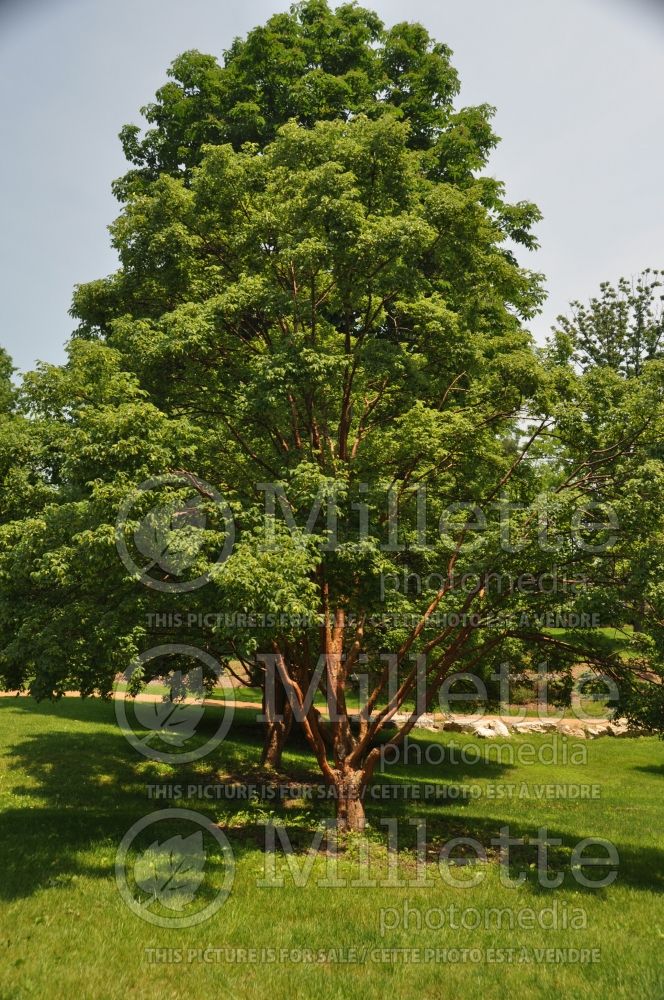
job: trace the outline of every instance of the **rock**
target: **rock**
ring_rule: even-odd
[[[519,735],[538,734],[545,734],[548,730],[540,722],[522,722],[513,724],[513,731]]]
[[[418,729],[422,729],[430,731],[437,731],[443,728],[443,723],[439,721],[430,713],[424,713],[415,723],[414,728]],[[411,719],[411,713],[396,712],[390,722],[395,726],[400,727]]]
[[[431,731],[436,731],[442,728],[442,723],[437,722],[433,715],[427,714],[423,714],[418,720],[415,727]]]
[[[558,725],[554,720],[546,720],[534,719],[532,720],[526,720],[513,724],[513,728],[516,733],[526,735],[531,733],[538,734],[544,734],[557,731]]]
[[[584,724],[578,721],[564,721],[559,724],[558,730],[562,734],[577,739],[586,739],[588,736],[588,732]]]
[[[442,724],[435,721],[426,724],[424,728],[442,728],[449,732],[462,733],[490,739],[498,737],[508,738],[513,734],[519,735],[559,733],[573,739],[595,739],[602,736],[621,737],[636,736],[640,734],[629,728],[626,719],[610,720],[583,720],[574,718],[561,720],[532,718],[514,722],[509,717],[503,720],[490,718],[471,721],[464,721],[460,719],[448,719]]]
[[[490,739],[498,737],[505,738],[510,738],[510,732],[506,725],[500,720],[482,720],[473,724],[472,731],[475,735],[481,738],[488,738]]]
[[[455,720],[445,721],[443,728],[446,732],[467,733],[469,734],[474,733],[474,723],[468,722],[462,722]]]
[[[565,721],[559,725],[560,732],[578,738],[585,738],[594,739],[605,736],[614,737],[623,737],[631,734],[625,720],[608,721],[604,720],[598,721],[585,721],[573,719]]]
[[[549,719],[544,719],[540,720],[536,720],[536,724],[540,726],[543,732],[557,732],[559,724],[557,720]]]
[[[627,736],[629,733],[628,727],[626,723],[621,724],[618,720],[617,722],[611,722],[607,724],[604,730],[605,734],[612,737],[620,737]]]

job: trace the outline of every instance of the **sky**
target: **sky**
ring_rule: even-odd
[[[521,255],[522,264],[546,274],[549,297],[542,313],[529,326],[540,342],[572,299],[588,300],[602,281],[636,274],[646,267],[664,268],[664,0],[373,0],[363,0],[387,22],[420,20],[435,38],[451,46],[462,83],[461,104],[489,103],[496,106],[495,130],[503,138],[486,171],[506,182],[509,199],[536,201],[545,216],[537,231],[542,249]],[[288,7],[289,0],[51,0],[0,0],[0,193],[0,340],[20,370],[30,370],[38,360],[59,364],[74,324],[68,314],[73,286],[110,273],[117,266],[106,229],[120,209],[110,190],[111,181],[126,169],[117,134],[124,123],[141,121],[139,110],[165,80],[167,66],[178,53],[192,47],[221,57],[233,38]]]

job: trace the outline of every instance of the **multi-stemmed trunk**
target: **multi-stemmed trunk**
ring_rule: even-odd
[[[340,769],[335,780],[335,798],[337,827],[340,833],[364,831],[366,821],[364,802],[365,778],[363,770]]]
[[[265,728],[263,750],[260,763],[265,767],[275,771],[281,771],[282,765],[282,755],[292,727],[293,715],[293,710],[280,679],[276,677],[273,695],[267,696],[264,689],[263,696],[263,712],[265,720]]]

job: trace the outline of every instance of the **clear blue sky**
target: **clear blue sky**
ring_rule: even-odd
[[[638,0],[367,0],[388,24],[403,19],[422,21],[435,37],[451,45],[463,84],[462,103],[488,102],[497,106],[496,130],[504,138],[491,163],[491,172],[506,182],[510,198],[536,200],[546,217],[538,232],[543,248],[523,261],[547,274],[550,299],[532,329],[541,338],[571,298],[589,298],[600,281],[664,265],[664,5]],[[140,122],[139,108],[151,99],[174,55],[190,47],[220,55],[232,39],[288,5],[288,0],[6,0],[0,7],[0,93],[3,155],[0,159],[0,189],[3,201],[0,231],[0,340],[23,370],[41,359],[58,363],[73,325],[67,313],[73,285],[108,273],[116,267],[106,228],[118,212],[109,183],[125,169],[117,134],[124,122]]]

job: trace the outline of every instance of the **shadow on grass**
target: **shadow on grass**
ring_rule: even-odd
[[[12,713],[14,731],[28,731],[27,736],[6,749],[5,808],[0,814],[0,855],[3,859],[0,898],[22,898],[43,887],[66,884],[74,875],[105,878],[112,874],[116,850],[124,834],[140,818],[158,809],[187,806],[216,818],[209,802],[148,798],[148,785],[202,784],[213,779],[209,758],[185,765],[161,764],[140,756],[127,741],[116,723],[113,703],[95,699],[72,699],[37,703],[28,698],[0,700],[0,725],[7,735]],[[250,709],[245,719],[239,711],[231,734],[215,752],[215,765],[239,770],[259,760],[261,735],[250,722],[254,714]],[[204,743],[218,726],[213,718],[203,720],[194,742]],[[26,724],[16,725],[16,712]]]
[[[660,777],[664,777],[664,764],[658,765],[651,765],[635,766],[633,769],[649,775],[655,775]]]
[[[229,797],[148,799],[146,786],[206,785],[225,790],[218,773],[247,774],[258,767],[262,737],[253,710],[238,713],[229,736],[212,757],[185,766],[164,765],[139,757],[116,726],[113,704],[107,702],[67,699],[55,704],[19,699],[0,702],[0,725],[5,711],[16,710],[43,727],[8,748],[8,758],[18,774],[14,781],[9,770],[9,807],[0,814],[0,849],[3,869],[0,898],[23,898],[44,887],[66,885],[73,876],[112,877],[115,853],[123,836],[136,820],[160,808],[190,807],[221,823],[238,858],[247,853],[265,850],[264,822],[283,824],[296,853],[308,852],[322,820],[333,815],[333,804],[328,798],[314,798],[301,804],[276,799],[266,804]],[[430,861],[436,862],[440,847],[454,837],[469,837],[487,847],[494,862],[496,850],[490,846],[505,825],[513,838],[532,838],[537,832],[514,819],[513,814],[485,819],[464,815],[463,797],[416,800],[400,797],[377,798],[369,794],[367,802],[370,836],[380,851],[387,835],[380,819],[395,818],[399,826],[399,849],[409,856],[416,846],[416,828],[408,821],[419,815],[426,819]],[[508,766],[483,760],[470,764],[395,765],[388,775],[377,775],[377,783],[384,787],[430,784],[445,788],[471,778],[498,778]],[[618,882],[649,891],[664,892],[664,850],[616,844],[620,857]],[[561,845],[548,849],[551,867],[567,873],[563,885],[581,890],[568,871],[572,849],[586,834],[581,828],[576,836],[548,827],[549,837],[561,839]],[[298,738],[292,741],[286,763],[294,781],[315,776]],[[536,848],[532,845],[512,851],[513,875],[536,860]],[[539,893],[536,869],[526,867],[527,883]],[[216,728],[213,718],[201,728],[200,739],[207,740],[207,727]],[[662,767],[639,768],[650,773],[662,774]],[[423,746],[437,741],[417,736]],[[50,729],[42,731],[46,718]]]

